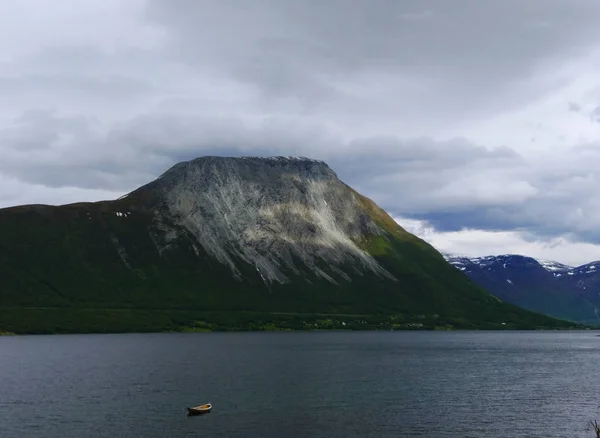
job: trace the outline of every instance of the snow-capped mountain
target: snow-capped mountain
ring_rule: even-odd
[[[548,271],[553,273],[554,275],[558,277],[572,270],[574,267],[567,265],[563,264],[551,260],[541,259],[537,259],[537,261],[542,267]]]
[[[600,261],[597,261],[583,265],[573,268],[567,272],[567,275],[573,275],[592,276],[600,272]]]
[[[468,257],[444,253],[446,260],[467,275],[475,282],[502,300],[536,311],[550,315],[580,321],[600,323],[597,313],[600,306],[600,261],[574,267],[550,260],[538,259],[514,254],[478,257]]]

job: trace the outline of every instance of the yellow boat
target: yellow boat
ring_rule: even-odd
[[[205,414],[211,412],[212,408],[212,403],[208,403],[206,404],[194,407],[189,407],[187,408],[188,412],[188,415],[198,415]]]

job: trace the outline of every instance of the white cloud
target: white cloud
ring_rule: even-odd
[[[597,74],[600,64],[600,40],[596,39],[596,47],[554,68],[539,72],[528,80],[544,84],[545,91],[543,95],[517,108],[499,112],[486,120],[476,124],[466,121],[448,129],[447,135],[464,135],[474,141],[491,146],[509,145],[525,155],[534,158],[542,158],[550,153],[568,156],[568,150],[578,144],[594,142],[600,139],[600,124],[593,113],[600,103],[600,79]]]
[[[0,192],[0,207],[7,206],[34,204],[43,204],[60,205],[78,202],[84,200],[88,202],[115,199],[123,193],[106,190],[90,189],[84,189],[77,187],[68,186],[56,188],[51,188],[40,184],[24,183],[14,178],[7,177],[0,175],[0,186],[2,189]]]
[[[568,265],[577,266],[595,260],[600,260],[600,245],[581,242],[574,242],[565,237],[559,237],[548,239],[541,239],[516,231],[489,231],[464,229],[459,231],[443,232],[438,232],[424,221],[402,218],[394,218],[402,227],[433,245],[438,251],[471,257],[478,257],[492,255],[514,254],[525,255],[540,259],[547,259],[557,261]]]

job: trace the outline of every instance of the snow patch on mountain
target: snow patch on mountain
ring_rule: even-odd
[[[575,274],[573,275],[586,275],[595,274],[600,271],[600,262],[594,262],[587,264],[574,268],[573,267],[571,271]]]
[[[484,268],[488,270],[501,268],[503,269],[519,267],[519,268],[540,266],[555,277],[570,276],[588,276],[600,273],[600,261],[590,263],[576,267],[571,266],[551,260],[545,259],[535,259],[524,256],[511,254],[479,257],[468,257],[447,253],[442,253],[447,261],[462,271],[468,271],[470,265],[475,265],[480,268]]]
[[[550,272],[557,273],[563,273],[573,269],[573,267],[556,262],[551,260],[543,259],[537,259],[538,263],[545,269]]]

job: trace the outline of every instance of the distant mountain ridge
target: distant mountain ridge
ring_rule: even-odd
[[[219,328],[269,326],[281,315],[295,315],[295,327],[305,327],[310,315],[355,315],[379,328],[439,327],[486,328],[566,327],[572,325],[501,302],[454,269],[432,246],[402,228],[380,207],[345,184],[325,162],[301,157],[211,157],[177,163],[155,180],[116,200],[58,206],[28,205],[0,210],[0,331],[27,332],[104,331],[177,329],[183,326]]]
[[[531,257],[513,254],[479,257],[468,257],[444,253],[446,260],[468,276],[475,282],[494,295],[503,300],[531,310],[558,317],[582,322],[593,323],[600,322],[598,315],[600,307],[600,261],[592,262],[576,267],[545,259],[535,259]]]

